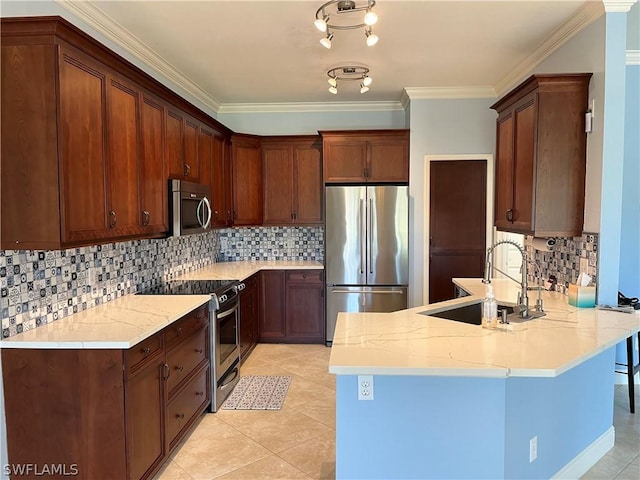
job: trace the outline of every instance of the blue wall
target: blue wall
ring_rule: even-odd
[[[338,479],[357,478],[384,479],[419,478],[423,479],[548,478],[557,473],[586,448],[611,428],[613,420],[613,371],[614,347],[557,377],[547,378],[481,378],[374,375],[374,401],[357,401],[357,376],[338,376],[336,398],[336,475]],[[529,463],[529,441],[534,436],[538,436],[538,459]]]

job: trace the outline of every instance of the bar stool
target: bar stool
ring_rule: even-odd
[[[627,360],[627,364],[616,362],[616,366],[625,366],[626,368],[624,371],[614,370],[618,373],[626,373],[628,381],[628,388],[630,411],[633,415],[635,412],[635,392],[634,377],[636,373],[640,371],[640,360],[638,364],[634,364],[633,351],[633,335],[626,339]],[[638,341],[640,347],[640,332],[638,332]]]

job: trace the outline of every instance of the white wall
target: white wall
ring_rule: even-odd
[[[410,146],[410,237],[409,307],[422,305],[424,285],[423,281],[424,237],[426,214],[424,210],[425,174],[425,155],[493,154],[495,142],[495,125],[496,113],[489,107],[496,101],[495,97],[482,99],[443,99],[411,100],[410,110],[408,116],[411,133]]]
[[[589,98],[595,101],[595,114],[593,124],[593,131],[587,137],[587,148],[585,198],[585,214],[583,231],[590,232],[600,232],[600,226],[602,167],[603,141],[604,95],[605,29],[605,16],[602,17],[584,29],[536,67],[532,73],[574,73],[593,72],[589,88]]]

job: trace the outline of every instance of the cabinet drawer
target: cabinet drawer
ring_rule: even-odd
[[[195,416],[203,410],[210,401],[210,380],[209,367],[207,366],[183,388],[173,400],[169,402],[167,410],[167,435],[171,450],[179,440],[181,435],[192,422]]]
[[[209,356],[207,346],[209,345],[208,336],[209,328],[205,327],[195,332],[167,354],[167,364],[169,368],[169,376],[167,380],[167,386],[170,397],[175,387],[179,385],[183,379],[187,378],[198,365]]]
[[[201,328],[209,323],[208,308],[208,304],[205,304],[171,324],[164,329],[165,335],[165,341],[166,349],[168,350],[189,336],[193,332]]]
[[[286,281],[289,283],[316,283],[323,284],[323,270],[303,270],[301,271],[288,271],[286,275]]]
[[[144,340],[136,345],[125,351],[125,361],[129,372],[130,372],[138,368],[146,362],[144,361],[155,356],[155,354],[162,350],[162,332],[158,332],[158,333]]]

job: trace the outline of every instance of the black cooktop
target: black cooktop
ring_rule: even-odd
[[[226,292],[232,286],[237,283],[237,280],[172,280],[149,288],[137,293],[141,295],[193,295],[210,294],[215,293],[219,295]]]

